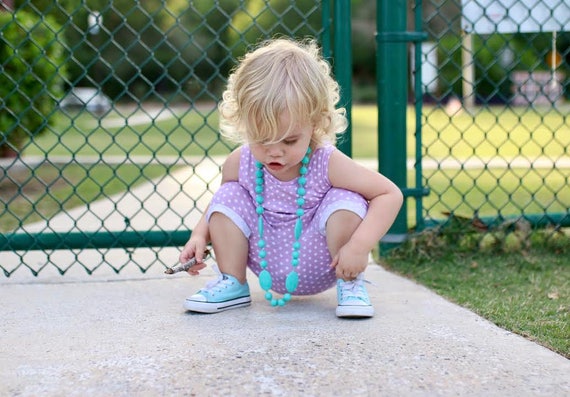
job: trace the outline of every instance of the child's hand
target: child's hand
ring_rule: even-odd
[[[200,270],[204,269],[207,265],[203,261],[204,252],[206,248],[206,242],[199,239],[193,239],[191,238],[186,244],[180,254],[179,259],[180,263],[187,263],[190,259],[195,258],[197,263],[193,266],[187,271],[191,275],[198,275]]]
[[[348,244],[346,244],[340,249],[331,262],[331,267],[335,268],[336,272],[336,277],[347,281],[354,280],[360,273],[364,272],[368,263],[368,259],[369,253],[355,250]]]

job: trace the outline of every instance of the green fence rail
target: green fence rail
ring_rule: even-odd
[[[218,137],[216,104],[237,58],[262,39],[277,36],[318,37],[341,85],[342,102],[351,117],[351,134],[340,143],[341,150],[357,158],[377,159],[379,170],[394,180],[415,205],[405,206],[385,242],[400,242],[410,230],[420,230],[445,221],[450,214],[479,219],[491,226],[502,219],[524,217],[537,226],[570,227],[570,108],[568,104],[570,65],[570,6],[560,1],[544,0],[530,8],[529,1],[480,0],[430,1],[271,0],[267,1],[98,1],[74,0],[64,2],[23,0],[6,3],[0,14],[0,258],[0,268],[7,277],[48,272],[51,268],[63,275],[78,268],[90,274],[106,267],[117,273],[132,265],[144,272],[174,264],[178,246],[183,244],[220,182],[220,164],[233,147]]]

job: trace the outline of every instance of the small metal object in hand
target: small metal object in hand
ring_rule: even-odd
[[[167,268],[165,271],[166,274],[172,274],[180,272],[189,270],[192,266],[196,265],[197,262],[195,258],[191,258],[190,260],[184,263],[180,264],[178,264],[170,268]],[[207,248],[204,252],[203,259],[204,260],[208,258],[210,254],[210,252]]]

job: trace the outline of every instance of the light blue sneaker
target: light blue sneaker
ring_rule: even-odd
[[[364,283],[363,274],[362,272],[357,279],[350,281],[345,281],[341,279],[337,279],[337,293],[338,305],[336,309],[336,317],[372,317],[374,314],[374,309],[370,302],[370,300]]]
[[[215,313],[231,309],[247,306],[251,304],[251,300],[249,288],[247,281],[242,285],[234,276],[224,274],[220,274],[217,279],[209,282],[205,287],[201,289],[195,294],[187,298],[184,303],[184,308],[190,311],[205,313]]]

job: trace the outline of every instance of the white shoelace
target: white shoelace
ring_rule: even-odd
[[[233,283],[233,281],[229,279],[224,277],[224,275],[220,272],[218,267],[214,263],[213,267],[214,271],[218,274],[218,278],[213,280],[209,281],[203,289],[204,291],[211,292],[221,292],[225,288]]]
[[[370,282],[361,278],[356,279],[351,281],[345,282],[341,284],[341,294],[343,297],[347,295],[359,299],[366,300],[367,295],[363,283],[366,282],[370,284]]]

